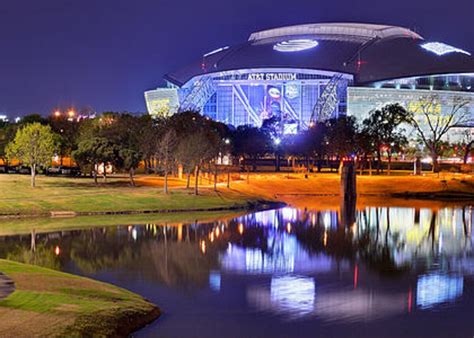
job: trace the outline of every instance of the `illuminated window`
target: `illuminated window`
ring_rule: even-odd
[[[289,40],[280,42],[274,45],[273,49],[280,52],[296,52],[311,49],[317,46],[318,46],[318,42],[314,40],[308,39],[292,39],[294,40]]]
[[[471,54],[468,52],[463,50],[443,43],[437,42],[429,42],[421,45],[421,47],[427,50],[440,56],[451,53],[460,53],[465,54],[470,56]]]

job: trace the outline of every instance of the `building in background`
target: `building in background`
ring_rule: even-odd
[[[238,45],[222,47],[199,57],[195,62],[165,76],[169,88],[159,88],[145,93],[149,113],[162,115],[162,111],[169,113],[190,110],[197,111],[218,121],[237,126],[247,124],[260,126],[264,120],[273,117],[280,123],[282,132],[293,133],[316,122],[343,115],[352,115],[361,120],[372,110],[390,103],[400,103],[408,109],[424,98],[435,95],[440,103],[440,113],[448,113],[454,98],[468,101],[467,109],[474,115],[474,59],[470,52],[443,43],[425,39],[409,29],[394,26],[352,23],[324,23],[299,25],[266,30],[251,34],[248,40]]]

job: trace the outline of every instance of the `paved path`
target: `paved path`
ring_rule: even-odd
[[[9,277],[4,274],[0,272],[0,299],[2,299],[6,297],[12,293],[15,289],[15,285],[13,281]]]

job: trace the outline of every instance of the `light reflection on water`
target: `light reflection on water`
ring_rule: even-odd
[[[151,326],[139,332],[138,336],[156,336],[179,337],[312,336],[316,333],[346,336],[363,327],[364,336],[444,336],[443,324],[455,324],[460,336],[474,333],[474,326],[469,316],[474,312],[474,265],[472,224],[474,216],[471,206],[459,208],[431,209],[367,207],[356,211],[355,224],[341,224],[339,212],[333,210],[317,211],[288,208],[258,212],[231,219],[224,219],[210,223],[132,225],[2,237],[1,256],[88,276],[113,283],[141,294],[165,309],[165,315]],[[443,313],[443,321],[433,321],[435,313]]]

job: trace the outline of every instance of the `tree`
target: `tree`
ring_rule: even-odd
[[[116,157],[117,148],[110,141],[102,137],[93,137],[91,138],[85,138],[78,143],[78,148],[72,154],[74,160],[83,167],[88,167],[91,171],[93,175],[95,184],[97,185],[97,171],[99,164],[104,163],[104,174],[106,171],[106,164],[114,160]]]
[[[4,165],[8,165],[7,151],[7,145],[14,139],[17,129],[17,125],[9,123],[10,122],[0,122],[0,160],[2,160]]]
[[[178,161],[182,166],[184,172],[186,176],[186,188],[189,189],[190,187],[190,180],[191,174],[195,169],[198,164],[200,159],[196,155],[195,146],[196,148],[196,142],[200,141],[195,132],[189,135],[182,138],[179,142],[176,149],[176,156]]]
[[[180,140],[177,151],[178,157],[182,163],[186,163],[185,168],[191,168],[194,166],[195,183],[194,188],[194,194],[198,196],[199,192],[198,189],[199,177],[203,164],[208,163],[217,156],[218,152],[217,144],[219,140],[217,134],[211,130],[199,130],[189,134]]]
[[[409,109],[408,121],[414,128],[421,142],[427,148],[431,155],[433,164],[432,168],[433,172],[438,172],[438,160],[441,150],[442,141],[445,135],[454,127],[472,124],[474,121],[469,109],[470,100],[457,96],[452,99],[450,107],[446,113],[442,111],[443,103],[438,95],[431,95],[422,98],[417,102],[410,104]]]
[[[373,149],[376,153],[378,161],[377,172],[381,170],[382,155],[383,150],[387,152],[388,160],[388,173],[390,174],[392,154],[393,152],[398,150],[408,142],[404,134],[404,130],[399,126],[403,123],[406,122],[408,118],[408,114],[404,108],[398,104],[390,104],[369,113],[369,117],[365,119],[362,124],[362,129],[361,133],[367,137],[372,143]]]
[[[50,126],[41,125],[40,123],[33,123],[25,126],[18,130],[14,139],[7,147],[7,156],[10,160],[14,158],[31,167],[31,186],[35,187],[36,170],[38,166],[46,166],[50,164],[56,148],[55,135],[52,131]]]
[[[257,158],[264,155],[272,149],[272,142],[270,136],[264,131],[252,126],[246,125],[242,126],[239,126],[232,134],[233,155],[240,156],[246,159],[252,159],[253,172],[256,170],[256,162]]]
[[[132,148],[120,148],[118,155],[118,164],[116,161],[116,165],[120,168],[128,171],[130,180],[130,184],[134,187],[135,185],[134,176],[136,168],[138,167],[142,159],[141,153],[136,150]]]
[[[164,190],[165,194],[169,194],[168,185],[168,175],[172,168],[175,163],[176,155],[176,146],[177,144],[176,133],[174,129],[170,128],[167,132],[165,132],[159,141],[156,149],[159,160],[164,172]]]
[[[64,157],[69,156],[70,158],[72,151],[77,147],[77,139],[79,135],[80,123],[76,120],[72,120],[67,117],[63,115],[58,117],[54,116],[49,118],[48,122],[52,129],[58,136],[58,144],[60,160],[60,165],[63,165],[63,161]]]
[[[357,126],[355,118],[351,116],[343,116],[336,119],[331,119],[326,122],[326,148],[329,154],[331,154],[337,158],[340,162],[341,167],[344,158],[352,155],[356,149],[356,136]]]

